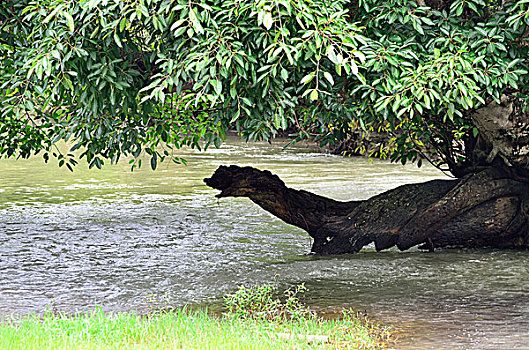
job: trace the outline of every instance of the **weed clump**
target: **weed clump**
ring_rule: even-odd
[[[381,348],[386,346],[390,339],[390,333],[388,329],[369,319],[366,315],[350,309],[343,309],[341,315],[335,319],[327,319],[320,316],[300,301],[300,296],[308,290],[304,284],[297,285],[282,292],[274,285],[267,284],[250,287],[242,286],[234,293],[225,296],[224,300],[226,309],[225,318],[232,318],[251,323],[255,322],[259,324],[261,332],[267,333],[272,338],[279,338],[290,341],[295,340],[304,344],[311,344],[317,348]],[[316,346],[314,342],[320,344]]]
[[[297,285],[284,291],[283,293],[279,292],[277,287],[273,285],[267,284],[253,287],[240,286],[237,291],[224,297],[225,305],[229,314],[244,318],[266,320],[300,320],[306,318],[312,318],[316,315],[301,302],[299,296],[308,290],[304,284]]]

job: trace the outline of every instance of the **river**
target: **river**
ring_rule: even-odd
[[[165,162],[154,172],[146,167],[131,172],[127,162],[94,171],[81,164],[72,172],[37,158],[28,160],[0,160],[0,315],[38,313],[48,310],[76,311],[92,309],[97,305],[106,311],[144,311],[154,307],[216,303],[222,295],[235,291],[238,285],[273,282],[284,288],[303,282],[310,289],[304,300],[311,306],[330,313],[345,307],[365,311],[373,318],[393,327],[399,340],[395,349],[508,349],[529,348],[529,252],[486,250],[439,250],[434,253],[390,250],[378,253],[368,248],[355,255],[320,257],[308,255],[311,241],[306,233],[275,218],[244,198],[215,199],[216,191],[205,186],[201,180],[223,164],[251,165],[277,173],[289,186],[310,191],[339,200],[364,199],[399,185],[445,177],[434,168],[406,166],[361,158],[345,158],[323,154],[304,146],[281,149],[280,145],[244,143],[231,140],[219,148],[202,152],[186,150],[179,153],[189,161],[188,167]]]

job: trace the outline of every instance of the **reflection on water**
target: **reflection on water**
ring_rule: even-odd
[[[305,233],[274,218],[246,199],[232,198],[216,201],[215,192],[201,182],[221,164],[252,165],[275,172],[290,186],[304,189],[341,200],[363,199],[398,185],[443,177],[432,168],[419,169],[363,159],[343,158],[320,154],[305,148],[291,148],[284,151],[278,146],[230,142],[219,149],[204,153],[185,151],[188,167],[165,163],[155,172],[145,169],[131,173],[127,164],[89,171],[80,165],[73,174],[35,159],[27,161],[1,160],[0,168],[0,314],[39,312],[50,306],[60,310],[83,310],[101,304],[106,311],[146,309],[148,295],[162,296],[173,305],[212,301],[241,285],[276,280],[284,287],[303,282],[310,288],[307,303],[330,312],[346,306],[361,310],[397,328],[402,339],[397,348],[525,348],[529,343],[529,295],[527,286],[529,253],[512,251],[466,251],[444,250],[432,254],[415,251],[376,253],[368,249],[356,255],[333,257],[307,256],[311,241]]]

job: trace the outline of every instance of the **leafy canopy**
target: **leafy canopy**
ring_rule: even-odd
[[[234,127],[248,140],[269,140],[283,130],[296,131],[295,140],[315,136],[324,144],[345,138],[353,128],[383,127],[399,136],[386,151],[392,160],[417,160],[425,144],[436,147],[442,164],[464,161],[465,153],[456,147],[461,138],[478,136],[469,116],[472,111],[501,98],[504,93],[514,94],[522,101],[527,98],[527,31],[529,20],[529,0],[510,1],[458,0],[453,1],[365,0],[53,0],[3,0],[0,5],[0,155],[26,157],[42,152],[46,161],[51,154],[69,168],[78,162],[72,153],[62,154],[55,145],[60,140],[68,141],[91,166],[101,167],[105,160],[116,162],[123,156],[133,156],[133,167],[141,164],[141,154],[149,153],[152,169],[167,156],[178,162],[177,149],[185,145],[196,147],[218,146],[229,127]]]

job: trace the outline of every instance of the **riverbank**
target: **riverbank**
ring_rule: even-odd
[[[274,287],[268,285],[252,288],[243,288],[225,298],[227,312],[220,315],[209,314],[207,309],[192,310],[185,308],[167,311],[152,312],[147,315],[128,313],[105,314],[99,309],[86,313],[71,315],[49,313],[42,316],[28,316],[18,319],[14,317],[3,318],[0,324],[0,349],[150,349],[154,348],[169,349],[185,348],[200,349],[345,349],[353,348],[378,349],[386,346],[390,338],[389,330],[359,314],[349,310],[344,310],[342,317],[335,319],[324,319],[300,303],[297,295],[304,290],[302,285],[279,295]]]
[[[387,331],[372,323],[351,316],[338,320],[297,320],[285,323],[228,316],[218,318],[208,315],[206,310],[193,311],[181,310],[143,317],[133,313],[123,313],[108,315],[99,311],[73,316],[61,316],[27,317],[20,321],[4,321],[0,328],[0,348],[5,349],[125,349],[182,348],[205,349],[303,349],[354,348],[377,349],[384,346],[387,340]]]

